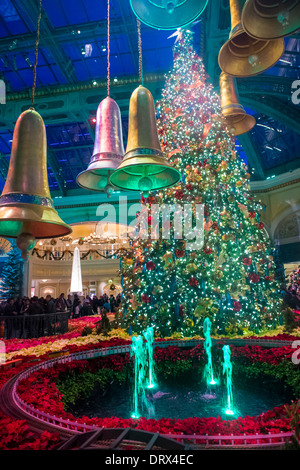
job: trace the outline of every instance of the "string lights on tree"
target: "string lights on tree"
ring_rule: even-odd
[[[161,148],[181,175],[180,183],[164,191],[144,195],[142,202],[148,211],[149,238],[134,241],[131,255],[122,260],[123,306],[121,324],[139,333],[152,325],[157,335],[165,336],[177,332],[183,336],[200,333],[205,317],[211,318],[214,333],[256,331],[276,325],[280,314],[280,305],[272,248],[260,216],[262,205],[251,196],[249,181],[250,175],[245,164],[236,153],[235,140],[222,115],[219,97],[208,82],[202,61],[193,50],[191,31],[179,30],[174,47],[174,66],[167,76],[161,100],[157,104],[157,122]],[[204,205],[204,245],[200,250],[188,251],[186,241],[171,235],[169,240],[160,236],[156,241],[151,238],[151,207],[155,204],[175,205],[183,207],[187,204]]]

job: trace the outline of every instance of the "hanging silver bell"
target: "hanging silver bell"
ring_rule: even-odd
[[[93,153],[88,168],[77,176],[77,184],[86,189],[94,191],[104,191],[109,195],[112,189],[113,189],[109,182],[109,177],[111,173],[119,167],[124,155],[124,150],[122,128],[121,115],[119,106],[111,97],[107,96],[98,106],[96,118],[95,141]]]

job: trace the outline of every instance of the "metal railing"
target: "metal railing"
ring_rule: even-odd
[[[37,409],[22,400],[17,391],[18,385],[20,381],[27,378],[33,373],[41,369],[47,369],[52,367],[56,364],[63,364],[77,360],[82,360],[105,356],[130,352],[130,345],[124,345],[122,346],[110,347],[97,350],[85,351],[56,358],[38,364],[20,373],[14,385],[12,394],[14,402],[21,410],[37,420],[41,421],[59,429],[66,429],[72,433],[81,433],[94,430],[100,427],[86,424],[55,416]],[[179,434],[161,434],[162,436],[182,442],[192,444],[199,447],[220,447],[241,448],[258,447],[262,448],[283,446],[286,441],[290,441],[294,433],[288,432],[249,435],[245,434],[241,435],[206,435],[208,434],[200,435],[197,434],[187,435],[183,433]],[[184,341],[172,340],[163,342],[156,342],[155,346],[164,347],[175,345],[185,347],[193,343],[200,344],[200,340],[191,340]]]
[[[4,339],[21,338],[27,339],[28,338],[37,338],[45,336],[49,336],[66,333],[68,330],[68,320],[70,315],[70,311],[65,311],[61,312],[58,312],[39,315],[22,315],[0,316],[0,330]]]

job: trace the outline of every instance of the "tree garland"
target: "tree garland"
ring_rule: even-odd
[[[32,252],[32,256],[35,255],[40,259],[46,260],[48,254],[51,261],[52,260],[59,261],[63,259],[68,255],[72,258],[74,253],[70,250],[65,250],[62,254],[61,256],[55,256],[51,250],[43,250],[45,254],[40,254],[40,252],[38,249],[34,248]],[[90,254],[94,254],[95,253],[99,256],[105,259],[111,259],[121,254],[127,253],[127,249],[121,248],[114,252],[114,254],[109,255],[105,255],[100,252],[97,250],[91,250],[91,249],[86,252],[83,253],[80,258],[81,260],[85,260]]]

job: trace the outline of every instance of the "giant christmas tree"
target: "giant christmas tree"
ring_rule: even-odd
[[[200,333],[204,318],[209,317],[213,324],[213,331],[218,333],[241,332],[245,330],[257,331],[276,325],[280,312],[278,289],[274,276],[274,265],[271,246],[260,218],[261,204],[254,199],[250,192],[249,180],[250,175],[245,164],[235,152],[235,141],[222,116],[219,98],[207,81],[202,61],[193,50],[191,31],[179,31],[174,48],[174,65],[167,77],[161,101],[157,103],[158,130],[162,149],[182,175],[181,181],[177,186],[154,194],[142,195],[143,211],[148,211],[148,237],[134,240],[132,253],[121,261],[123,281],[122,325],[140,333],[148,326],[153,326],[157,335],[165,336],[177,332],[185,336]],[[193,206],[194,218],[196,214],[196,207],[204,206],[204,245],[199,249],[190,249],[187,240],[174,232],[176,212],[180,206],[183,212],[187,204]],[[159,237],[155,241],[153,234],[157,227],[157,221],[151,220],[153,204],[176,206],[171,223],[171,235],[169,239],[162,237],[163,221],[159,224]]]
[[[0,299],[6,299],[20,297],[22,294],[22,287],[23,277],[22,262],[19,250],[13,242],[12,245],[12,249],[8,253],[8,257],[1,274],[0,283]]]

